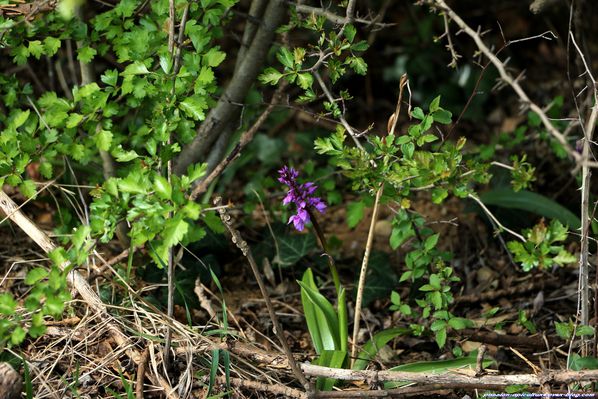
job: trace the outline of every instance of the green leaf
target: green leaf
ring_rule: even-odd
[[[159,57],[159,60],[160,66],[163,71],[163,72],[168,74],[171,70],[172,66],[172,59],[169,54],[167,55],[163,55]]]
[[[25,123],[28,118],[30,114],[30,110],[18,110],[12,121],[12,126],[15,130],[21,126]]]
[[[118,79],[118,71],[115,69],[110,69],[103,72],[105,73],[101,75],[101,81],[107,85],[112,86],[112,87],[116,86]]]
[[[450,124],[452,120],[452,113],[449,111],[443,109],[439,109],[438,111],[432,113],[432,117],[435,122],[443,124]]]
[[[358,202],[352,202],[348,204],[346,212],[347,216],[347,221],[348,227],[352,229],[356,227],[363,218],[364,216],[365,204],[362,200]]]
[[[187,115],[195,120],[201,121],[205,119],[205,111],[208,107],[207,103],[204,97],[196,95],[195,96],[189,97],[184,100],[179,104],[179,108],[184,111]]]
[[[284,75],[275,69],[271,67],[269,67],[259,76],[259,80],[264,84],[276,85],[278,82]]]
[[[349,24],[348,23],[345,27],[344,31],[343,31],[345,36],[350,43],[352,43],[356,34],[356,29],[353,25]]]
[[[436,96],[438,97],[434,98],[430,104],[429,109],[430,112],[432,113],[440,109],[439,103],[440,105],[440,100],[441,96]]]
[[[163,176],[159,175],[155,177],[153,186],[155,190],[159,197],[163,199],[170,200],[172,196],[172,188],[167,178]]]
[[[302,288],[301,293],[301,299],[306,322],[316,353],[319,354],[324,350],[322,337],[320,334],[320,330],[316,314],[315,306]],[[307,286],[313,289],[317,289],[313,277],[312,269],[308,268],[303,275],[302,282]]]
[[[24,180],[19,186],[19,190],[20,190],[22,194],[28,198],[33,198],[36,196],[37,192],[35,183],[31,180]]]
[[[289,266],[295,264],[302,258],[313,250],[316,246],[316,240],[312,234],[303,234],[299,235],[286,235],[279,238],[279,243],[280,257],[279,261],[282,266]]]
[[[366,75],[367,71],[367,65],[363,58],[361,57],[351,57],[349,60],[349,65],[357,74],[362,75]]]
[[[569,368],[574,371],[578,371],[584,369],[598,369],[598,359],[591,357],[582,357],[576,353],[572,353],[570,357]]]
[[[436,330],[435,338],[439,348],[443,348],[446,342],[447,335],[447,331],[446,328],[444,328],[437,331]]]
[[[193,182],[202,177],[205,175],[208,166],[207,163],[197,163],[199,164],[194,164],[190,165],[187,169],[187,175],[189,178],[190,182]]]
[[[389,342],[395,338],[402,335],[408,335],[411,333],[411,329],[404,327],[397,327],[395,328],[390,328],[379,332],[374,335],[363,347],[352,367],[353,370],[364,370],[367,366],[372,358]]]
[[[586,325],[582,325],[578,326],[575,332],[577,337],[582,336],[589,336],[594,334],[594,329],[592,326]]]
[[[206,63],[207,66],[211,67],[215,67],[221,64],[224,59],[226,58],[226,54],[224,52],[220,51],[215,47],[213,47],[204,55],[204,59]]]
[[[456,330],[461,330],[473,326],[473,322],[467,319],[458,317],[453,317],[448,320],[449,327],[450,326]]]
[[[339,336],[340,350],[345,352],[349,349],[347,347],[348,345],[348,317],[346,299],[346,290],[342,287],[341,287],[337,302],[338,315],[339,331]]]
[[[120,143],[117,147],[113,148],[111,152],[117,162],[128,162],[139,157],[139,155],[133,150],[125,151]]]
[[[285,66],[290,69],[293,69],[294,63],[294,58],[293,54],[290,50],[285,47],[281,47],[279,51],[276,56],[279,61]]]
[[[555,327],[557,335],[563,339],[568,340],[570,339],[573,333],[573,327],[572,323],[568,322],[555,322]]]
[[[438,204],[442,203],[442,201],[448,197],[448,190],[444,188],[440,187],[435,187],[432,191],[432,199],[433,203]]]
[[[149,73],[149,71],[143,62],[139,61],[135,61],[134,63],[128,65],[122,73],[121,71],[121,75],[124,76],[140,75]]]
[[[361,52],[367,50],[369,46],[367,42],[368,41],[362,40],[352,45],[351,48],[352,51]]]
[[[78,53],[77,58],[80,61],[86,64],[91,62],[96,54],[97,54],[97,51],[89,46],[85,46],[78,49],[77,52]]]
[[[11,295],[7,293],[2,293],[4,294],[0,294],[0,314],[9,316],[14,315],[16,309],[17,303],[15,299]]]
[[[65,302],[61,298],[57,296],[51,296],[46,299],[44,306],[44,310],[46,310],[48,314],[52,315],[56,317],[60,316],[64,311]]]
[[[24,280],[25,284],[30,285],[34,285],[48,276],[48,271],[47,269],[38,267],[33,269],[28,272]]]
[[[411,113],[412,117],[417,118],[415,119],[423,120],[425,116],[424,112],[423,111],[420,107],[415,107]]]
[[[436,247],[439,238],[439,234],[434,234],[426,238],[424,245],[425,250],[428,251],[429,251]]]
[[[26,332],[21,326],[17,326],[13,331],[10,337],[11,343],[13,345],[19,345],[24,341],[26,336]]]
[[[57,52],[61,45],[61,43],[60,39],[59,39],[49,36],[44,39],[43,44],[45,50],[45,54],[49,56],[52,56],[57,53]]]
[[[67,119],[66,123],[66,127],[68,128],[72,128],[76,127],[80,123],[83,118],[83,115],[76,113],[71,113]]]
[[[94,139],[95,143],[99,150],[108,151],[110,148],[112,142],[113,136],[113,134],[109,131],[102,129],[95,134]]]
[[[322,339],[322,346],[324,350],[340,350],[339,335],[339,328],[337,315],[329,301],[315,289],[300,281],[298,282],[306,296],[306,297],[314,306],[315,315],[317,319],[320,335]]]
[[[182,217],[177,215],[173,218],[166,221],[164,229],[161,235],[164,243],[167,247],[171,247],[180,243],[183,238],[189,229],[189,225]]]
[[[549,198],[539,194],[523,190],[516,192],[509,189],[496,189],[486,192],[480,196],[480,200],[485,204],[511,209],[517,209],[522,210],[552,219],[556,219],[573,229],[579,229],[581,225],[580,218],[566,208]]]
[[[44,52],[44,48],[41,41],[37,40],[34,40],[29,42],[28,46],[28,50],[29,54],[34,56],[36,59],[40,59],[41,56]]]
[[[313,81],[313,76],[309,73],[299,73],[297,76],[297,83],[302,89],[306,90],[312,87]]]

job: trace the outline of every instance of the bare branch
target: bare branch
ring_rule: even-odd
[[[506,70],[504,64],[495,54],[483,41],[480,34],[474,30],[458,15],[446,4],[445,0],[427,0],[426,2],[447,14],[449,18],[455,22],[459,27],[464,32],[473,39],[478,48],[490,61],[497,69],[501,78],[513,89],[525,106],[529,106],[529,108],[539,116],[543,124],[548,131],[564,148],[570,157],[578,163],[583,159],[568,142],[566,138],[553,124],[541,107],[532,101],[516,79],[511,76]]]

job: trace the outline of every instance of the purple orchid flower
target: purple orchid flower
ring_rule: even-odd
[[[283,200],[283,205],[287,205],[291,203],[295,204],[297,208],[297,213],[293,215],[289,218],[288,224],[293,223],[296,230],[303,231],[306,223],[310,222],[310,217],[308,209],[312,208],[323,214],[327,206],[320,198],[313,195],[317,187],[313,182],[308,182],[300,185],[297,180],[299,174],[295,169],[285,166],[278,171],[279,175],[278,181],[288,186],[289,190]]]

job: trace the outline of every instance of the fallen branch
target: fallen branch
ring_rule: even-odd
[[[526,385],[539,386],[550,383],[565,384],[582,381],[598,381],[598,370],[564,371],[549,371],[537,374],[489,375],[475,376],[455,371],[441,374],[380,370],[355,370],[331,368],[303,363],[301,367],[306,376],[323,377],[349,381],[363,381],[394,382],[401,381],[426,384],[459,384],[464,388],[496,389],[496,387],[514,385]]]

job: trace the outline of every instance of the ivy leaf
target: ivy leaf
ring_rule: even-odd
[[[204,110],[208,108],[205,98],[196,95],[196,96],[189,97],[184,100],[179,104],[179,108],[184,111],[187,115],[195,120],[201,121],[205,119],[205,114]]]
[[[289,266],[294,264],[306,255],[312,251],[316,244],[315,237],[311,234],[306,234],[302,235],[294,235],[284,236],[279,239],[280,253],[280,263],[284,266]]]

